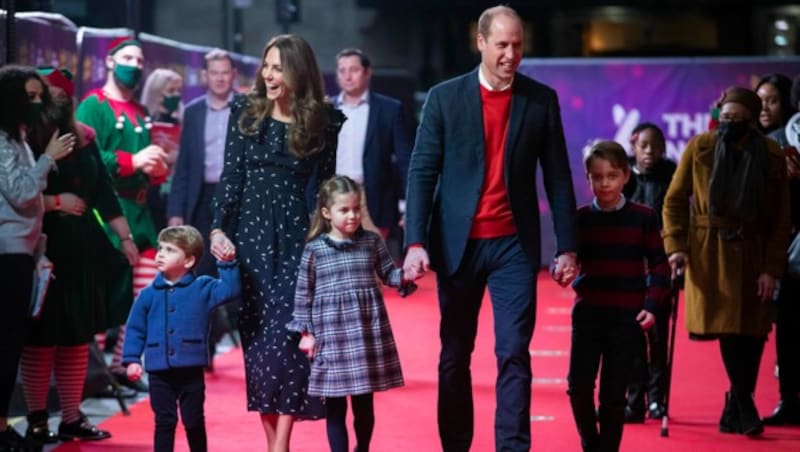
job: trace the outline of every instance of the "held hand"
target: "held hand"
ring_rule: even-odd
[[[314,335],[308,333],[304,333],[298,345],[299,350],[307,355],[309,359],[313,359],[316,353],[316,341]]]
[[[174,217],[170,217],[168,221],[168,226],[179,226],[184,224],[184,222],[183,217],[180,217],[176,216]]]
[[[83,215],[86,210],[86,203],[78,196],[72,193],[63,193],[59,195],[60,197],[60,206],[57,210],[70,215],[79,216]]]
[[[563,253],[556,258],[555,266],[552,275],[553,279],[560,285],[563,287],[567,286],[574,280],[578,273],[578,267],[575,253],[567,252],[568,253]]]
[[[134,240],[122,240],[121,243],[121,249],[127,260],[130,265],[133,266],[138,262],[139,258],[139,254],[138,249],[133,241]]]
[[[404,262],[403,269],[404,275],[406,279],[412,281],[421,278],[430,268],[429,256],[424,248],[415,246],[408,249]]]
[[[141,365],[133,363],[128,365],[126,371],[128,379],[133,382],[138,381],[141,379],[143,372]]]
[[[669,264],[671,268],[671,278],[674,280],[683,275],[686,267],[689,265],[689,259],[688,255],[684,252],[675,252],[670,255],[668,259]]]
[[[776,284],[775,279],[773,276],[766,273],[763,273],[758,276],[757,283],[757,293],[762,303],[766,302],[772,299],[774,294]]]
[[[59,136],[57,129],[53,134],[46,148],[45,153],[55,160],[59,160],[69,155],[73,151],[76,141],[75,134],[69,133]]]
[[[646,310],[642,310],[637,316],[636,319],[639,323],[642,329],[642,330],[646,331],[653,326],[655,322],[655,315]]]
[[[236,254],[234,245],[223,232],[218,230],[218,231],[212,233],[210,249],[211,254],[218,260],[223,261],[229,261],[234,259]]]

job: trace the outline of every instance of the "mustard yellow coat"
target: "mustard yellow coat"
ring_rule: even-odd
[[[757,294],[757,277],[764,272],[778,278],[782,276],[786,265],[790,220],[789,191],[783,149],[767,138],[768,172],[759,214],[755,225],[745,229],[744,239],[740,241],[724,241],[719,234],[720,227],[731,226],[732,219],[709,216],[709,186],[714,160],[714,154],[717,135],[713,132],[707,132],[692,138],[682,156],[666,195],[663,210],[665,251],[669,254],[683,250],[689,255],[689,265],[686,272],[685,295],[686,305],[685,320],[687,330],[691,333],[706,335],[725,334],[766,335],[770,331],[772,302],[762,303]]]

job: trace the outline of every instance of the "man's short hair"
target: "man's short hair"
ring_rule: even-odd
[[[369,69],[371,66],[371,62],[369,58],[362,50],[355,48],[346,48],[337,53],[336,58],[337,63],[342,57],[358,56],[360,60],[361,64],[364,69]]]
[[[486,9],[481,15],[478,20],[478,33],[486,39],[489,35],[491,26],[495,17],[499,15],[505,15],[517,20],[521,25],[523,21],[517,12],[510,7],[503,5],[500,5]]]
[[[234,68],[234,62],[229,52],[219,48],[215,48],[206,53],[204,57],[204,69],[208,69],[209,62],[212,61],[224,60],[228,60],[232,68]]]
[[[180,225],[178,226],[172,226],[162,229],[158,236],[158,241],[171,244],[181,249],[185,253],[187,257],[194,257],[196,266],[204,255],[204,243],[201,233],[195,228],[189,225]]]

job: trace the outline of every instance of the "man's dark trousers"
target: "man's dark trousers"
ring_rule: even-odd
[[[494,319],[495,350],[498,372],[496,387],[497,410],[495,417],[495,438],[497,451],[526,451],[530,449],[530,405],[532,376],[529,347],[535,322],[536,275],[515,234],[498,238],[469,240],[460,268],[451,276],[437,276],[441,320],[440,327],[441,350],[439,368],[438,425],[444,452],[460,452],[469,450],[473,435],[473,404],[470,369],[471,354],[474,348],[479,311],[484,292],[488,284]]]

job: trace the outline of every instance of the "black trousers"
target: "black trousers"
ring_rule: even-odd
[[[204,372],[202,367],[187,367],[149,373],[149,383],[150,403],[155,416],[154,452],[172,452],[174,448],[174,440],[178,417],[178,406],[180,409],[180,416],[186,433],[189,446],[192,452],[205,452],[207,448],[207,441],[204,420],[204,403],[205,395]]]
[[[22,254],[0,254],[0,296],[3,300],[3,312],[0,316],[0,417],[7,417],[11,397],[15,384],[19,360],[23,349],[33,281],[34,261],[32,255]]]
[[[779,383],[781,399],[789,403],[799,401],[800,395],[800,280],[787,276],[781,281],[781,288],[779,297],[776,303],[777,310],[776,317],[776,346],[779,371]]]
[[[467,452],[470,448],[473,435],[474,413],[470,367],[471,357],[475,342],[481,301],[488,285],[494,321],[495,351],[498,373],[496,385],[495,450],[530,450],[531,362],[529,348],[535,322],[536,302],[536,277],[516,235],[492,239],[469,240],[461,266],[452,276],[437,275],[440,315],[440,337],[442,345],[438,373],[438,423],[441,442],[444,452]]]
[[[639,311],[593,306],[577,303],[572,312],[572,336],[568,380],[568,394],[583,450],[607,452],[618,451],[621,440],[624,422],[625,394],[631,367],[642,331],[635,318]],[[594,391],[598,370],[600,370],[599,395],[599,407],[595,408]]]

